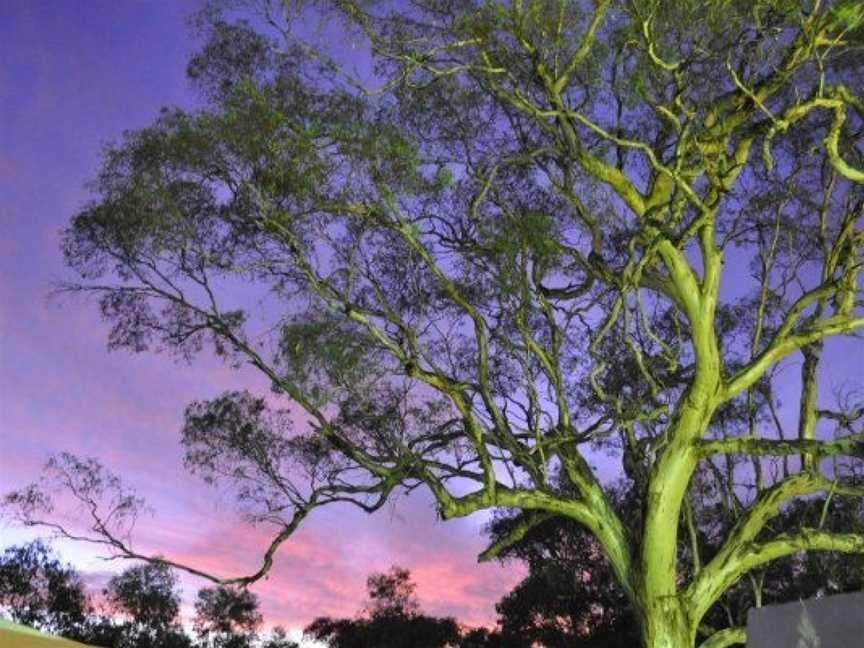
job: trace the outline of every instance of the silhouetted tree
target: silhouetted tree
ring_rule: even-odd
[[[465,631],[459,643],[459,648],[517,648],[522,644],[508,644],[502,643],[501,635],[498,631],[485,628],[476,628]]]
[[[389,572],[370,575],[366,583],[369,601],[364,614],[353,619],[333,619],[324,617],[314,620],[305,630],[307,636],[325,642],[332,648],[401,648],[407,646],[418,648],[443,648],[457,645],[460,640],[459,626],[454,619],[430,617],[421,612],[415,594],[415,584],[410,580],[410,571],[394,566]]]
[[[299,644],[288,639],[285,629],[277,625],[270,634],[263,639],[260,645],[260,648],[299,648]]]
[[[0,558],[0,608],[14,621],[51,633],[72,638],[80,638],[91,607],[82,579],[75,569],[62,563],[47,544],[39,539],[23,545],[8,547]]]
[[[259,611],[258,597],[253,593],[245,589],[220,586],[215,588],[206,588],[199,590],[195,604],[194,630],[201,637],[201,646],[208,648],[250,648],[257,639],[257,631],[262,622],[262,617]]]
[[[569,519],[552,517],[532,527],[521,539],[502,550],[498,555],[499,560],[520,560],[528,569],[528,575],[496,604],[504,648],[529,648],[536,644],[552,648],[568,648],[575,645],[590,648],[626,648],[639,644],[638,620],[615,576],[612,568],[595,538]],[[487,528],[492,545],[512,537],[512,531],[523,523],[522,515],[499,515]],[[633,520],[633,501],[628,502],[625,488],[620,486],[610,490],[613,502],[623,519]]]
[[[121,574],[111,578],[104,592],[116,612],[122,613],[134,622],[151,627],[167,627],[176,622],[180,607],[180,597],[177,578],[169,566],[157,563],[141,565],[129,568]]]
[[[410,616],[415,615],[419,609],[419,603],[416,597],[416,584],[411,580],[410,571],[394,565],[388,573],[377,573],[372,575],[367,579],[368,611],[371,617],[393,615]]]
[[[299,646],[289,639],[285,630],[277,626],[271,632],[261,635],[256,632],[262,621],[256,596],[248,591],[222,587],[198,591],[194,627],[199,636],[196,642],[185,632],[179,621],[181,598],[177,576],[170,567],[161,563],[148,563],[131,567],[110,579],[102,592],[104,601],[101,615],[91,603],[79,574],[71,565],[63,565],[46,542],[37,540],[28,544],[6,548],[0,562],[0,611],[15,621],[54,634],[104,648],[193,648],[295,648]],[[392,603],[399,598],[387,598]]]
[[[93,630],[94,638],[103,641],[113,633],[117,636],[111,642],[118,647],[141,648],[182,648],[191,646],[191,640],[185,633],[179,623],[179,614],[181,601],[177,578],[169,566],[154,563],[130,567],[120,574],[111,578],[103,593],[115,618],[103,619],[103,627]],[[117,616],[123,619],[124,623],[117,623]]]
[[[744,628],[731,627],[708,639],[703,620],[731,586],[775,561],[802,551],[864,552],[864,534],[820,526],[770,533],[786,502],[831,493],[834,499],[864,496],[834,468],[862,459],[861,412],[820,393],[819,374],[826,342],[864,328],[861,278],[864,210],[864,56],[864,5],[858,0],[418,0],[407,2],[261,0],[209,3],[197,23],[206,41],[187,69],[202,98],[193,110],[171,109],[106,150],[91,200],[74,217],[62,240],[66,260],[81,276],[63,289],[97,297],[113,349],[167,349],[188,360],[204,348],[262,373],[285,403],[274,407],[247,391],[230,392],[188,407],[182,436],[188,467],[206,479],[232,485],[251,521],[274,527],[261,567],[249,576],[205,575],[220,585],[247,585],[268,573],[275,552],[312,510],[338,501],[376,512],[394,492],[428,488],[445,520],[495,508],[524,512],[513,539],[553,515],[575,521],[594,535],[638,620],[644,648],[743,643]],[[124,540],[141,503],[97,464],[64,455],[49,465],[45,481],[5,499],[25,525],[52,523],[50,489],[59,481],[95,515],[86,537],[125,557],[144,559]],[[742,484],[734,527],[711,558],[703,561],[678,541],[697,496],[694,475],[705,460]],[[622,520],[586,451],[600,446],[610,449],[634,484],[638,516]],[[794,430],[763,411],[777,402],[778,370],[787,358],[800,358]],[[368,57],[376,88],[350,74],[359,54]],[[307,28],[312,17],[331,21],[346,37]],[[557,492],[551,480],[560,466],[575,490]],[[724,425],[730,410],[743,411],[746,427]],[[772,457],[784,458],[784,470],[767,469]]]

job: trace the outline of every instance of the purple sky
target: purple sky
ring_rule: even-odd
[[[127,129],[147,125],[163,104],[188,105],[193,101],[184,77],[185,60],[194,43],[189,39],[183,19],[197,5],[195,1],[9,0],[0,3],[0,215],[4,227],[0,247],[0,493],[32,480],[49,453],[65,450],[99,458],[134,485],[156,511],[156,517],[139,527],[139,549],[164,553],[231,576],[253,570],[267,538],[238,522],[227,499],[191,478],[182,469],[178,435],[183,408],[191,400],[211,397],[227,389],[249,386],[265,391],[263,380],[249,373],[233,371],[214,361],[198,360],[193,366],[173,365],[170,357],[106,352],[106,330],[92,301],[46,299],[53,282],[68,276],[58,250],[59,230],[88,196],[83,184],[97,169],[101,145]],[[299,627],[318,615],[350,615],[361,607],[366,575],[395,563],[413,569],[422,605],[433,614],[450,614],[469,624],[493,622],[493,603],[521,578],[519,567],[476,564],[476,555],[483,547],[481,516],[439,524],[428,496],[420,495],[400,501],[371,518],[350,508],[318,511],[278,556],[272,578],[256,587],[268,620]],[[863,346],[847,340],[829,343],[823,377],[825,396],[860,373]],[[89,569],[107,569],[80,546],[62,545],[64,556]],[[16,528],[0,526],[0,547],[32,537]],[[783,411],[792,422],[797,403],[791,394]],[[788,368],[787,390],[795,388],[797,369]]]
[[[190,400],[211,397],[226,389],[266,385],[255,375],[231,370],[214,361],[200,360],[192,366],[174,365],[169,357],[106,352],[106,330],[94,303],[76,299],[47,300],[53,283],[69,276],[58,249],[59,231],[88,196],[84,184],[97,170],[100,147],[127,129],[145,126],[163,104],[189,105],[193,99],[184,77],[185,61],[192,46],[184,21],[197,2],[71,1],[14,0],[0,3],[0,210],[5,233],[0,241],[0,493],[33,480],[49,453],[65,450],[99,458],[135,486],[157,513],[150,523],[140,524],[137,537],[141,550],[161,551],[231,576],[253,570],[267,540],[260,532],[239,524],[228,499],[183,472],[178,441],[183,408]],[[272,577],[256,588],[268,620],[301,627],[317,615],[351,615],[361,607],[367,574],[395,563],[412,569],[423,606],[434,614],[451,614],[470,624],[494,621],[493,603],[520,579],[519,568],[476,564],[476,556],[483,546],[481,517],[438,524],[430,501],[422,495],[398,502],[371,518],[347,507],[319,511],[279,554]],[[63,544],[62,554],[85,568],[103,570],[110,567],[94,561],[86,548]],[[10,526],[0,526],[0,547],[32,536]],[[189,592],[203,583],[187,580]]]

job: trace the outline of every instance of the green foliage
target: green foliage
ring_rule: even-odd
[[[301,320],[283,325],[280,340],[280,358],[286,369],[286,377],[302,387],[314,403],[321,404],[331,401],[340,391],[359,384],[366,378],[375,372],[374,352],[375,347],[371,339],[360,330],[335,317],[326,317],[316,320]]]
[[[558,224],[550,214],[539,210],[529,209],[519,214],[502,214],[484,226],[483,238],[488,250],[488,258],[494,265],[500,288],[508,292],[518,291],[523,288],[518,272],[520,265],[527,256],[533,263],[544,272],[560,263],[560,239],[561,235]]]
[[[443,188],[451,188],[454,184],[454,176],[453,171],[446,167],[447,166],[443,166],[438,169],[436,179],[438,184]]]
[[[836,16],[844,27],[850,31],[858,30],[864,23],[864,7],[858,0],[845,0],[836,5],[833,10]]]

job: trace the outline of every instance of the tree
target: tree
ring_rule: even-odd
[[[419,603],[416,597],[416,584],[411,580],[410,571],[394,565],[388,573],[377,573],[370,576],[367,580],[367,591],[369,599],[367,610],[371,617],[395,615],[410,616],[416,613],[419,609]]]
[[[728,590],[704,619],[704,623],[714,628],[728,625],[742,625],[746,623],[747,612],[751,607],[798,601],[834,593],[864,591],[864,555],[859,554],[850,556],[840,554],[810,552],[789,555],[754,572]],[[798,500],[779,514],[772,524],[776,533],[791,533],[800,528],[822,528],[833,531],[852,530],[857,533],[864,533],[864,503],[860,500],[836,502],[828,518],[824,513],[831,504],[826,497],[818,497],[806,501]],[[716,553],[720,547],[706,547],[706,552]]]
[[[324,642],[332,648],[399,648],[403,646],[415,646],[419,648],[447,648],[460,645],[460,633],[458,625],[453,618],[437,618],[417,613],[409,615],[392,614],[375,616],[368,618],[346,619],[316,618],[305,630],[306,635],[315,640]]]
[[[394,566],[388,573],[372,574],[367,581],[367,588],[369,601],[364,614],[353,619],[334,619],[323,617],[315,619],[305,630],[305,634],[334,648],[398,648],[402,646],[411,646],[417,648],[443,648],[460,645],[460,628],[453,618],[437,618],[422,614],[415,596],[415,584],[410,580],[410,571]]]
[[[112,349],[167,350],[189,359],[205,348],[262,372],[291,408],[270,408],[260,396],[237,391],[188,406],[183,437],[187,466],[207,479],[233,484],[250,521],[275,527],[260,570],[247,576],[213,574],[136,552],[123,538],[140,502],[97,463],[62,455],[49,466],[45,481],[5,498],[24,524],[51,523],[46,487],[56,478],[99,513],[87,536],[119,555],[165,562],[225,585],[248,585],[268,573],[275,552],[314,508],[338,502],[377,511],[395,491],[427,488],[445,520],[495,508],[526,512],[512,539],[551,516],[573,520],[594,535],[638,619],[645,648],[689,647],[704,638],[702,620],[729,587],[773,561],[803,551],[863,552],[864,535],[816,526],[773,533],[772,522],[790,500],[830,493],[831,503],[863,494],[837,472],[837,465],[861,466],[863,407],[820,391],[819,370],[832,339],[861,329],[862,157],[864,7],[855,0],[616,0],[530,1],[418,0],[407,5],[338,0],[310,3],[261,0],[249,23],[211,3],[197,21],[205,42],[187,69],[203,100],[199,110],[171,109],[106,151],[92,201],[73,217],[62,250],[81,278],[63,290],[99,297]],[[711,558],[679,548],[699,485],[691,479],[702,461],[744,487],[708,494],[738,519]],[[615,452],[640,504],[635,526],[625,523],[591,464],[591,445]],[[335,50],[324,29],[308,34],[308,13],[345,32],[373,70],[371,90],[349,69],[358,56]],[[800,359],[796,430],[776,415],[780,368]],[[744,641],[744,629],[731,626],[704,640],[712,648]],[[575,490],[562,496],[551,480],[560,467]],[[483,554],[490,559],[508,544],[506,539]]]
[[[203,645],[207,648],[250,648],[257,639],[257,630],[263,620],[258,609],[258,597],[248,590],[221,586],[213,588],[206,588],[199,590],[195,606],[194,630],[202,639]]]
[[[0,560],[0,608],[15,621],[48,632],[72,638],[81,638],[82,627],[92,609],[80,575],[70,565],[63,565],[47,544],[37,539],[24,545],[8,547]]]
[[[623,648],[639,644],[638,624],[633,610],[597,540],[582,527],[565,518],[551,518],[534,526],[517,542],[511,544],[496,556],[501,561],[519,560],[528,568],[528,575],[496,604],[503,643],[508,648],[529,648],[534,645],[556,648],[583,646],[587,648]],[[487,529],[492,545],[511,536],[513,529],[524,523],[524,514],[498,516]],[[612,491],[612,500],[622,513],[634,503],[626,501],[626,491]]]
[[[261,648],[299,648],[298,644],[288,639],[286,631],[280,626],[276,626],[266,639],[264,639],[261,645]]]
[[[459,644],[459,648],[504,648],[505,645],[501,641],[500,633],[496,631],[485,628],[473,628],[464,633]]]
[[[105,590],[105,594],[115,610],[135,622],[152,627],[167,627],[175,622],[179,613],[180,597],[177,588],[177,578],[170,568],[163,564],[156,563],[130,567],[121,574],[111,578]]]
[[[567,519],[551,518],[530,529],[525,536],[498,555],[498,560],[519,560],[529,568],[527,577],[496,605],[505,646],[528,647],[535,643],[552,648],[574,645],[608,648],[638,645],[638,637],[633,610],[594,538],[580,526]],[[864,555],[849,556],[811,552],[793,555],[776,561],[730,588],[702,620],[705,627],[741,626],[745,624],[748,610],[753,607],[801,600],[825,594],[864,590]],[[805,501],[796,501],[772,522],[775,532],[790,532],[801,527],[829,526],[833,530],[852,529],[860,533],[864,528],[864,502],[857,500],[838,501],[829,518],[822,519],[829,501],[821,497]],[[693,513],[698,529],[699,552],[701,556],[714,556],[736,520],[725,518],[723,533],[709,533],[707,521],[716,516],[716,511],[704,510],[697,506]],[[499,516],[487,529],[493,544],[509,535],[521,521],[521,515]],[[613,491],[613,501],[627,520],[633,512],[628,490]],[[679,540],[683,544],[690,542],[685,531]],[[678,549],[684,554],[688,547]]]
[[[113,615],[123,617],[126,623],[118,625],[107,618],[103,620],[101,634],[105,636],[116,635],[110,645],[129,646],[136,648],[190,648],[191,642],[179,624],[180,596],[177,577],[169,567],[159,562],[131,567],[110,579],[104,593]]]
[[[130,568],[121,574],[112,577],[103,593],[107,604],[106,613],[98,614],[81,576],[71,565],[64,565],[49,545],[41,539],[26,544],[7,548],[0,560],[0,609],[16,621],[49,633],[107,648],[191,648],[192,642],[184,633],[177,620],[180,600],[176,587],[176,578],[164,565],[150,564]]]

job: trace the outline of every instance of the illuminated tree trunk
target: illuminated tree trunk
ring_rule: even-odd
[[[643,617],[642,635],[644,648],[689,648],[695,645],[695,633],[684,608],[676,598],[672,598],[647,604]]]

